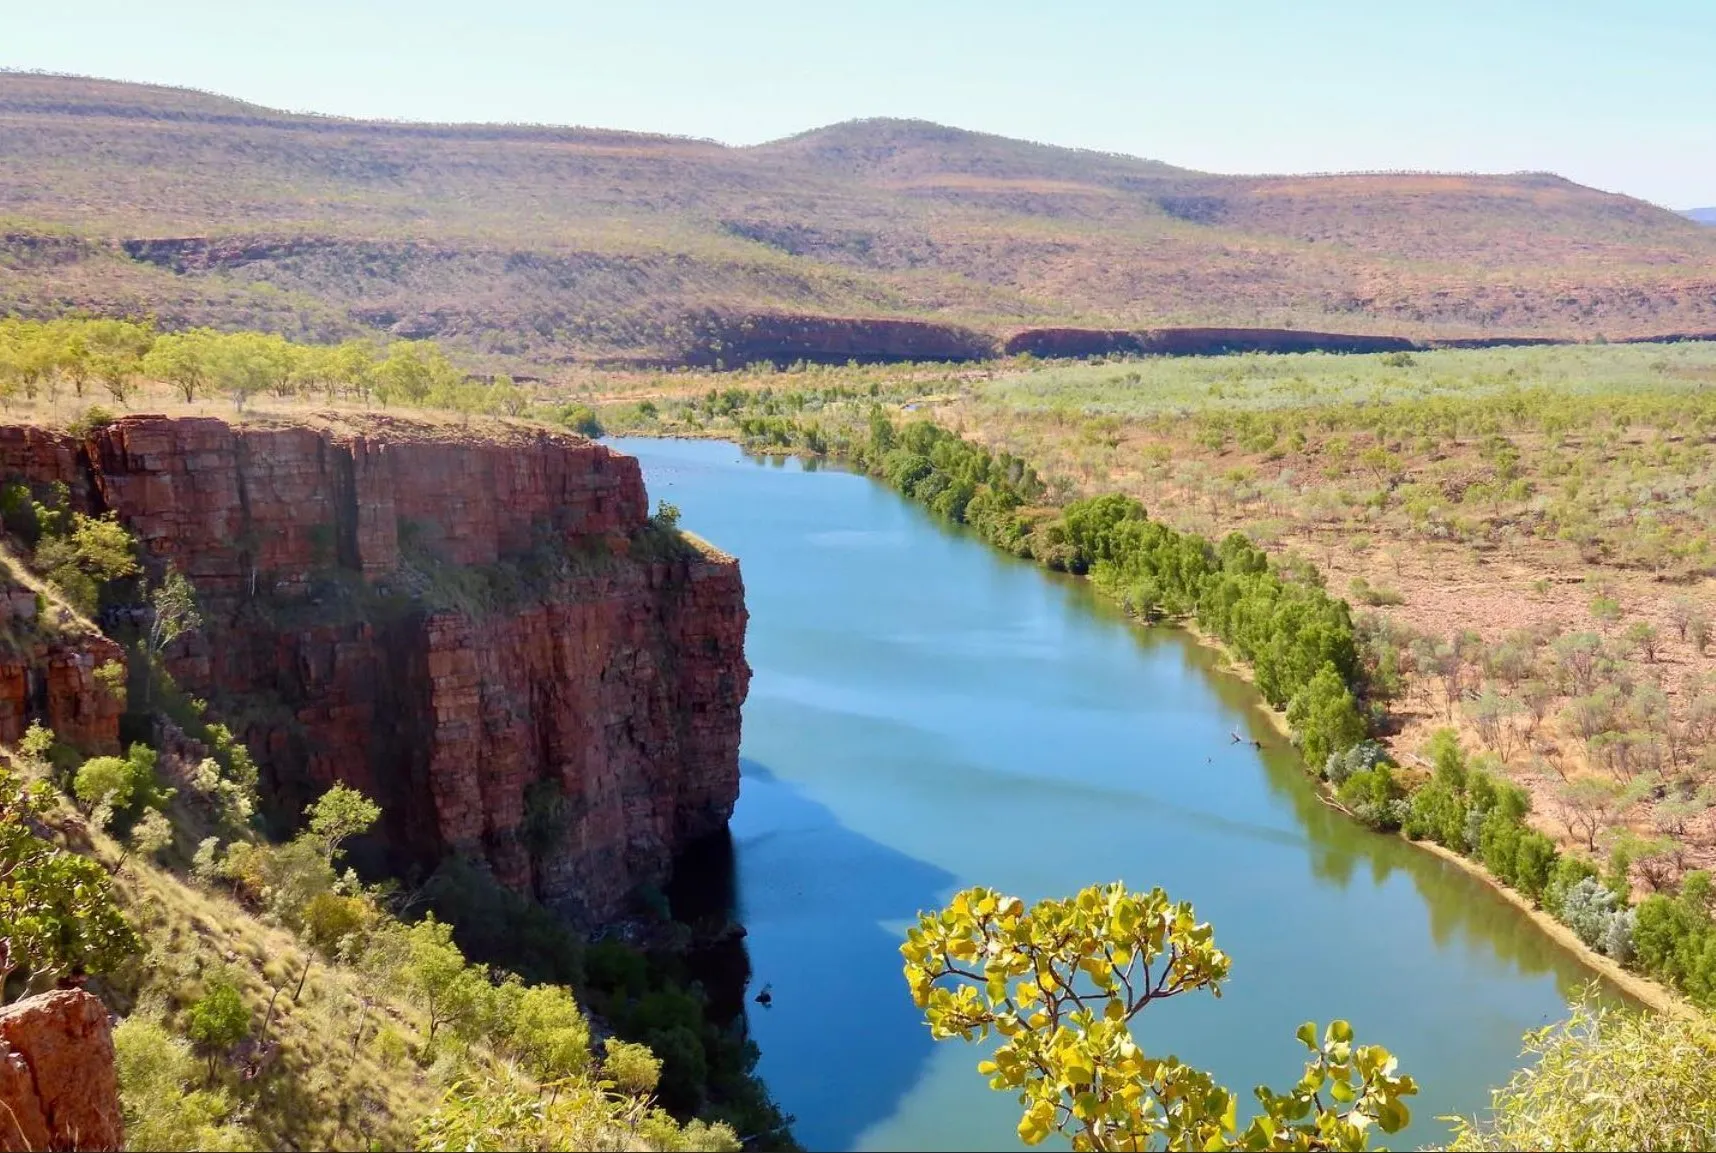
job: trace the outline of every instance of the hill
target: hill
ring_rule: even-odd
[[[844,359],[906,346],[897,330],[828,324],[827,317],[908,320],[936,325],[906,341],[912,355],[950,355],[1030,327],[1276,326],[1417,337],[1624,336],[1716,328],[1716,235],[1667,210],[1544,175],[1222,176],[1129,157],[1027,143],[918,121],[857,120],[747,149],[668,136],[562,127],[374,122],[288,113],[185,90],[58,76],[0,72],[0,309],[39,315],[74,307],[104,312],[155,312],[164,323],[262,327],[323,340],[366,333],[442,337],[507,368],[616,356],[685,361],[721,348],[738,357],[753,324],[789,332],[781,345]]]
[[[1711,225],[1716,225],[1716,206],[1711,207],[1687,209],[1681,214],[1688,218],[1702,224]]]

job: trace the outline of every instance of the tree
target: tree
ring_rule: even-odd
[[[429,1014],[428,1041],[432,1043],[441,1024],[451,1024],[456,1032],[463,1033],[479,1020],[490,986],[483,974],[469,965],[452,938],[452,925],[436,921],[432,914],[405,930],[405,962],[397,976],[410,994]]]
[[[345,841],[370,829],[382,814],[380,808],[362,793],[341,783],[336,783],[306,809],[310,833],[321,841],[330,863],[338,859]]]
[[[148,597],[152,613],[146,640],[146,650],[151,663],[158,662],[166,647],[185,635],[201,627],[202,622],[192,583],[170,563],[162,582]],[[148,689],[152,696],[153,676],[148,681]]]
[[[1613,782],[1587,776],[1569,782],[1558,791],[1557,798],[1562,819],[1570,835],[1580,835],[1589,851],[1596,852],[1596,837],[1605,827],[1620,798],[1620,787]]]
[[[519,990],[515,1003],[509,1007],[507,1027],[510,1045],[533,1076],[544,1082],[552,1082],[585,1071],[590,1063],[590,1032],[588,1023],[568,990],[557,985],[537,985]]]
[[[252,1015],[235,983],[228,976],[222,975],[212,982],[203,995],[188,1007],[186,1030],[189,1036],[209,1049],[208,1077],[212,1079],[216,1062],[220,1056],[250,1034]]]
[[[992,1031],[1001,1039],[994,1055],[977,1066],[995,1090],[1016,1092],[1025,1108],[1018,1135],[1036,1145],[1056,1131],[1069,1137],[1075,1150],[1166,1148],[1231,1149],[1363,1149],[1371,1125],[1395,1133],[1410,1120],[1403,1098],[1417,1092],[1411,1078],[1395,1074],[1395,1060],[1379,1046],[1354,1046],[1350,1025],[1334,1020],[1319,1041],[1314,1024],[1306,1023],[1296,1034],[1312,1054],[1302,1079],[1285,1094],[1256,1089],[1262,1111],[1243,1132],[1238,1129],[1236,1097],[1201,1070],[1141,1050],[1129,1024],[1148,1004],[1202,988],[1218,994],[1231,963],[1187,903],[1172,904],[1162,890],[1133,894],[1117,883],[1088,888],[1068,900],[1044,900],[1027,909],[1022,900],[977,887],[958,893],[944,911],[922,915],[902,946],[906,980],[934,1039],[986,1040]]]
[[[604,1042],[604,1057],[602,1063],[602,1072],[605,1080],[612,1082],[618,1091],[630,1095],[643,1096],[654,1092],[659,1083],[662,1063],[646,1046],[609,1036]]]
[[[1365,738],[1365,726],[1352,694],[1333,665],[1325,664],[1288,705],[1287,720],[1298,736],[1303,756],[1309,765],[1323,766],[1331,754],[1343,752]]]
[[[437,388],[446,389],[462,380],[462,375],[448,360],[438,345],[431,341],[397,341],[389,345],[386,356],[370,373],[376,398],[385,404],[396,400],[411,405],[422,404]]]
[[[1507,1085],[1493,1093],[1490,1119],[1457,1119],[1451,1150],[1467,1151],[1532,1149],[1585,1150],[1708,1148],[1716,1126],[1716,1098],[1708,1089],[1716,1075],[1716,1030],[1705,1015],[1632,1013],[1596,1007],[1588,1001],[1574,1007],[1570,1019],[1526,1035],[1523,1055],[1531,1060]]]
[[[92,811],[103,804],[111,810],[118,811],[128,808],[132,800],[135,787],[130,764],[123,758],[109,755],[91,758],[79,767],[73,778],[73,794],[86,811]]]
[[[192,403],[208,379],[208,350],[211,339],[218,341],[220,337],[200,329],[182,333],[170,333],[158,337],[142,362],[142,372],[173,385],[186,404]]]
[[[166,816],[158,810],[150,809],[137,823],[133,829],[130,843],[115,869],[115,875],[122,871],[126,860],[133,852],[141,856],[150,857],[171,845],[173,838],[172,825]]]
[[[140,943],[118,909],[107,873],[93,860],[60,848],[37,836],[34,829],[54,808],[52,789],[41,781],[27,785],[9,769],[0,768],[0,1003],[4,1003],[10,977],[23,975],[25,985],[66,972],[103,973],[139,951]]]
[[[87,616],[98,611],[101,589],[109,583],[131,576],[142,570],[135,556],[135,539],[111,511],[100,517],[92,517],[76,512],[72,513],[70,532],[51,532],[42,538],[35,551],[36,564],[74,607]]]
[[[209,343],[206,358],[209,384],[232,399],[236,410],[241,412],[249,398],[275,387],[288,376],[291,368],[291,352],[286,342],[280,336],[257,333],[236,333],[225,335]]]

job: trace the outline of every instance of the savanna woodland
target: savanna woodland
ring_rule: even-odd
[[[679,527],[680,509],[593,440],[609,434],[719,439],[868,476],[960,534],[1093,588],[1141,629],[1185,629],[1245,678],[1324,805],[1379,837],[1407,839],[1487,882],[1635,1004],[1593,991],[1520,1040],[1519,1071],[1471,1116],[1445,1118],[1445,1148],[1682,1149],[1716,1144],[1716,355],[1708,277],[1716,230],[1554,177],[1234,178],[890,120],[841,125],[751,149],[617,132],[373,123],[281,114],[197,93],[4,72],[0,98],[0,1058],[25,1049],[13,1025],[45,997],[92,993],[111,1016],[110,1062],[126,1149],[793,1150],[793,1119],[762,1082],[745,1014],[772,1011],[769,985],[751,991],[734,910],[689,912],[665,890],[678,852],[727,821],[738,793],[746,611],[733,559]],[[1044,895],[960,886],[886,924],[930,1039],[969,1043],[972,1075],[1018,1103],[1017,1138],[1079,1149],[1371,1149],[1402,1131],[1428,1078],[1342,1018],[1305,1022],[1274,1087],[1230,1086],[1154,1043],[1147,1023],[1240,983],[1268,958],[1228,955],[1213,926],[1143,876]],[[0,1134],[0,1149],[27,1148],[55,1122],[49,1108]],[[231,550],[231,565],[181,546],[194,537]]]

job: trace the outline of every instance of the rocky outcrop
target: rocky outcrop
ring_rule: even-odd
[[[1269,328],[1186,328],[1182,327],[1130,331],[1068,328],[1032,329],[1013,334],[1002,347],[1008,355],[1027,353],[1041,357],[1078,357],[1116,353],[1142,355],[1198,356],[1248,352],[1275,353],[1316,351],[1346,353],[1367,353],[1416,350],[1424,346],[1408,338]]]
[[[77,441],[0,429],[0,473],[63,482],[89,511],[112,509],[138,536],[157,574],[171,563],[195,582],[207,625],[168,655],[176,679],[239,729],[261,761],[272,810],[289,818],[336,780],[364,789],[384,806],[385,846],[401,870],[423,869],[455,851],[486,861],[501,881],[579,919],[610,914],[636,885],[662,881],[679,846],[724,824],[737,797],[740,708],[748,688],[743,590],[736,562],[666,537],[651,526],[638,463],[580,438],[515,430],[486,441],[377,417],[356,428],[236,427],[219,420],[134,416]]]
[[[61,990],[32,997],[0,1010],[0,1153],[30,1150],[117,1150],[123,1148],[123,1121],[116,1078],[114,1050],[107,1011],[98,998],[79,990]]]
[[[110,662],[124,663],[123,651],[101,633],[36,592],[15,568],[12,558],[0,555],[0,743],[15,744],[32,720],[39,720],[61,738],[93,754],[118,751],[121,702],[95,675],[95,670]],[[0,480],[28,476],[44,486],[52,482],[66,483],[76,507],[88,512],[89,491],[76,446],[68,440],[35,428],[0,427]]]
[[[0,653],[0,744],[15,745],[33,720],[38,720],[63,740],[91,754],[119,751],[119,722],[123,707],[119,698],[96,677],[96,670],[109,662],[125,663],[121,647],[100,634],[78,630],[54,608],[40,609],[36,592],[0,578],[0,629],[11,641]]]

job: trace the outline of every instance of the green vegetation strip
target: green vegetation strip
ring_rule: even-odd
[[[1531,805],[1527,793],[1467,758],[1452,730],[1438,733],[1427,750],[1430,772],[1395,765],[1381,746],[1368,739],[1377,711],[1366,706],[1367,676],[1348,603],[1326,593],[1309,564],[1276,565],[1242,534],[1232,533],[1219,543],[1154,522],[1135,499],[1114,493],[1071,502],[1056,510],[1040,507],[1049,488],[1031,466],[1006,452],[997,454],[924,419],[897,426],[879,405],[871,408],[866,425],[829,432],[818,422],[783,415],[741,416],[746,394],[719,396],[743,434],[770,446],[837,455],[949,521],[966,525],[994,546],[1054,569],[1087,576],[1097,588],[1143,619],[1190,619],[1247,663],[1265,700],[1284,715],[1307,768],[1348,813],[1375,830],[1432,842],[1471,861],[1567,925],[1586,946],[1669,986],[1705,1008],[1716,1008],[1716,904],[1707,872],[1691,872],[1679,896],[1653,895],[1632,909],[1624,847],[1603,871],[1584,858],[1564,853],[1525,821]]]

